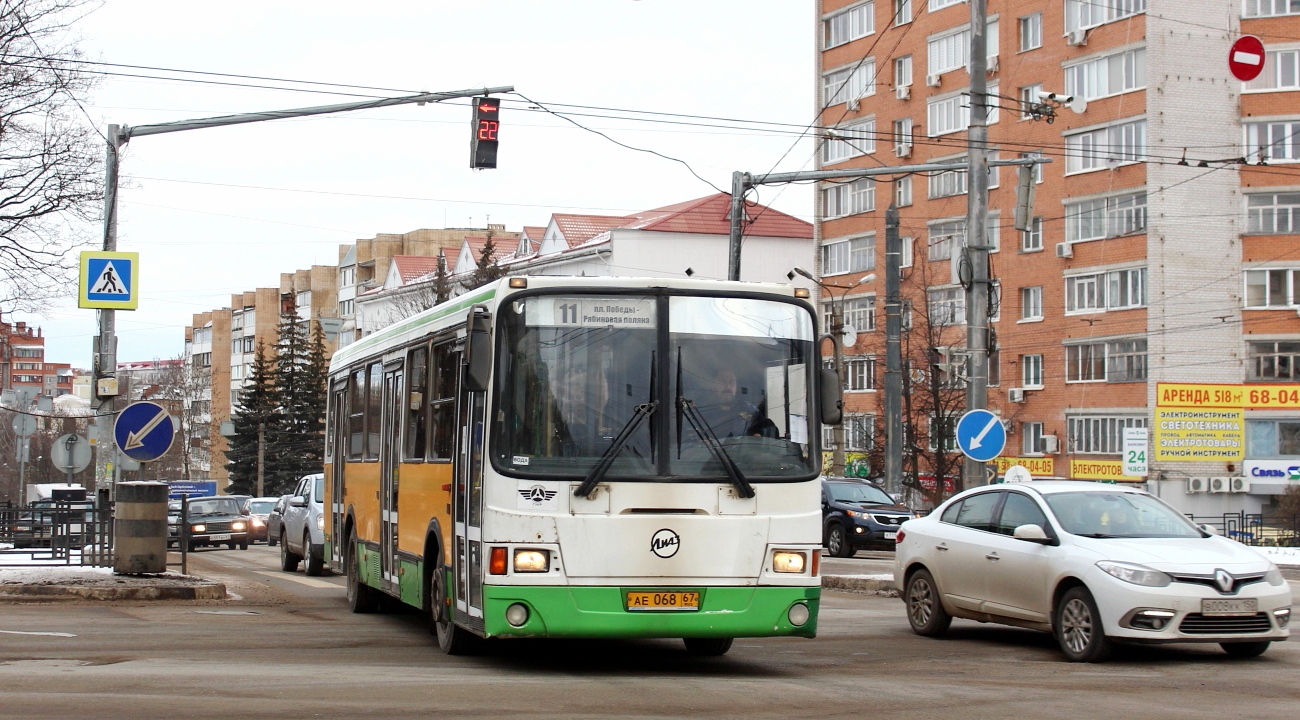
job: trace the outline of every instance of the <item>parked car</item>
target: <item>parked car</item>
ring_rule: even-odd
[[[170,499],[168,502],[168,547],[179,546],[180,540],[180,526],[182,503],[181,499]]]
[[[191,498],[188,502],[186,519],[189,526],[188,550],[192,551],[201,546],[216,546],[224,544],[232,550],[237,546],[244,550],[248,550],[249,540],[248,529],[249,523],[248,518],[240,512],[239,499],[227,496],[209,496],[207,497]]]
[[[1115,643],[1218,643],[1232,657],[1255,657],[1289,634],[1291,590],[1276,565],[1251,548],[1209,532],[1152,495],[1138,489],[1118,485],[1072,481],[1037,481],[975,488],[953,497],[924,518],[907,521],[899,532],[894,571],[913,631],[924,636],[942,636],[953,617],[1052,631],[1067,661],[1096,662],[1105,659]]]
[[[244,505],[245,511],[249,519],[249,542],[268,541],[268,528],[267,523],[270,513],[279,499],[274,497],[258,497],[247,500]]]
[[[900,525],[914,516],[906,506],[900,504],[878,487],[866,481],[848,478],[823,479],[822,487],[823,543],[830,555],[837,557],[851,557],[860,549],[880,548],[893,550],[895,543],[895,535]]]
[[[94,500],[57,502],[47,499],[32,502],[17,514],[13,524],[10,540],[15,548],[49,548],[54,547],[79,548],[86,544],[88,535],[92,532],[96,521]]]
[[[269,547],[274,547],[279,543],[283,524],[283,515],[289,501],[294,496],[291,494],[286,494],[279,497],[267,517],[267,543]]]
[[[324,505],[324,474],[318,473],[302,477],[283,511],[280,536],[282,569],[288,572],[296,571],[299,563],[305,561],[305,571],[307,575],[320,575],[324,573],[324,548],[323,531],[325,518]]]

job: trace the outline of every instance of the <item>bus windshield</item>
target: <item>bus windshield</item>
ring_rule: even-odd
[[[798,304],[747,297],[709,297],[653,295],[602,296],[569,294],[561,296],[532,296],[507,304],[497,316],[502,329],[496,384],[498,395],[492,454],[498,469],[514,474],[583,478],[605,457],[604,479],[726,479],[729,464],[747,480],[806,478],[816,472],[809,439],[810,383],[815,364],[812,315]]]

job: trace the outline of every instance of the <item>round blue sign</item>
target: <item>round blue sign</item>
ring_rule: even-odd
[[[977,409],[966,412],[958,422],[956,430],[956,437],[959,448],[967,456],[977,461],[987,462],[1000,455],[1005,446],[1006,433],[999,417],[988,410]]]
[[[137,461],[146,462],[155,460],[163,455],[170,448],[175,436],[175,423],[165,408],[155,403],[146,401],[133,403],[119,413],[114,425],[114,439],[122,453]]]

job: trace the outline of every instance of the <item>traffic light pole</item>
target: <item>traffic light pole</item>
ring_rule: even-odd
[[[131,138],[192,130],[412,104],[420,105],[455,99],[513,92],[513,86],[498,87],[428,93],[339,104],[240,114],[139,126],[110,125],[108,129],[105,183],[103,251],[117,251],[116,233],[119,157],[120,150]],[[112,469],[113,426],[117,389],[112,381],[100,387],[100,379],[114,380],[116,375],[115,309],[100,309],[99,314],[99,332],[94,350],[95,395],[97,400],[97,419],[96,486],[101,490],[113,488]]]
[[[966,288],[967,344],[969,359],[966,398],[967,411],[987,408],[987,395],[989,364],[989,304],[990,292],[988,230],[988,152],[987,43],[987,0],[970,0],[971,23],[968,152],[968,215],[966,233],[967,247],[959,250],[965,254],[962,259],[970,268],[968,284],[958,267]],[[966,457],[962,477],[962,488],[967,489],[988,483],[983,462]]]

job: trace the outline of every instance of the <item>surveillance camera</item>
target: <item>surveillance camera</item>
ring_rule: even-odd
[[[1074,101],[1074,96],[1062,95],[1054,93],[1047,93],[1045,98],[1063,105],[1068,105]]]
[[[1037,96],[1041,99],[1046,100],[1054,99],[1055,93],[1050,92],[1046,91],[1039,91]]]

